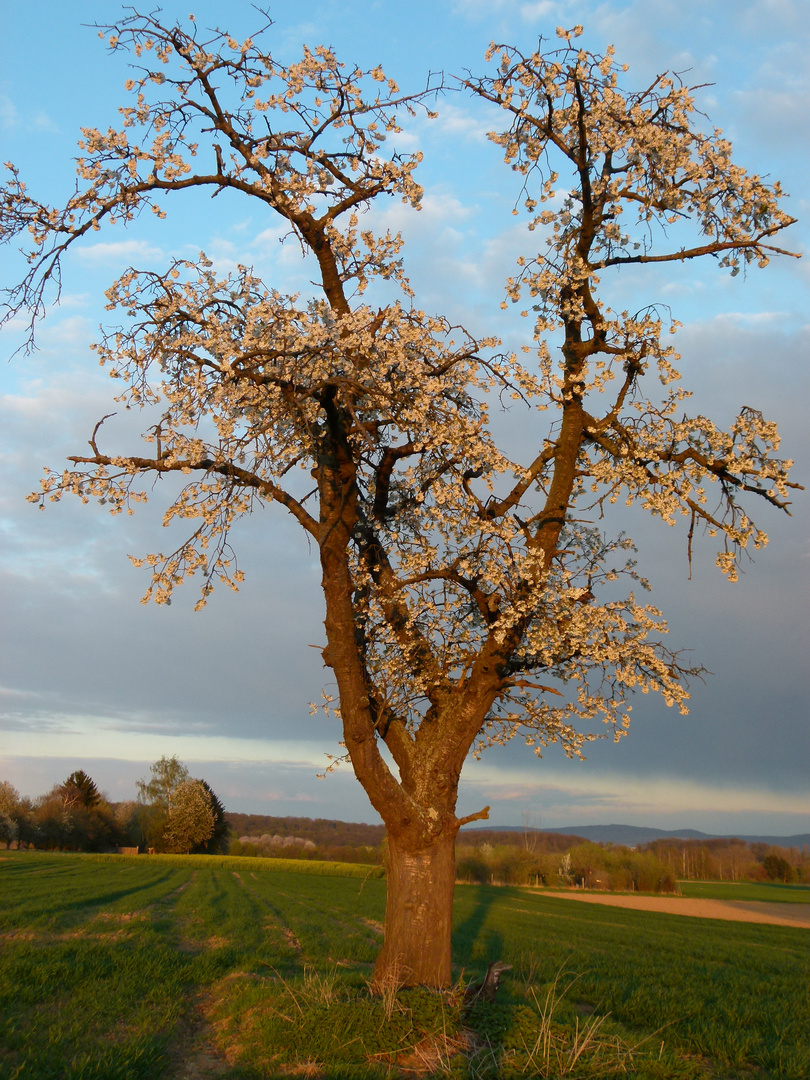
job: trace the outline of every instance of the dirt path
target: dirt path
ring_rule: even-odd
[[[732,901],[664,896],[644,896],[628,894],[589,894],[574,891],[544,892],[540,895],[638,910],[662,912],[692,917],[770,924],[810,929],[810,905],[772,902]]]

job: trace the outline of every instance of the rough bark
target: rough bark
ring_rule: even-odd
[[[384,946],[376,961],[374,980],[378,988],[391,981],[399,985],[421,985],[437,988],[447,986],[451,981],[451,946],[452,906],[455,878],[455,829],[447,829],[437,836],[427,846],[417,847],[389,833],[387,893]]]

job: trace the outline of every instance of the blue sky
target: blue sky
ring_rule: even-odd
[[[205,613],[193,614],[194,586],[181,589],[170,609],[140,606],[147,580],[125,557],[162,547],[159,500],[125,521],[68,501],[40,513],[25,502],[46,464],[56,467],[85,444],[98,417],[111,410],[109,384],[87,349],[104,317],[102,291],[128,264],[160,267],[172,256],[206,251],[222,268],[242,260],[284,291],[307,286],[306,268],[270,223],[234,200],[188,199],[172,204],[168,218],[103,233],[67,262],[63,300],[41,326],[38,353],[6,362],[20,340],[14,326],[0,334],[0,457],[0,598],[4,647],[0,656],[0,776],[34,796],[81,766],[115,799],[134,796],[135,782],[159,755],[176,753],[235,810],[375,820],[364,794],[347,769],[317,780],[340,735],[325,720],[310,718],[308,705],[327,684],[316,648],[324,641],[318,565],[291,523],[270,510],[254,516],[235,539],[247,580],[239,594],[217,593]],[[467,814],[491,802],[493,823],[517,824],[526,809],[539,814],[545,827],[612,821],[744,833],[810,832],[807,646],[808,497],[798,494],[793,517],[759,512],[772,543],[732,586],[715,571],[711,545],[698,546],[690,582],[683,534],[634,514],[622,524],[638,540],[640,563],[671,626],[671,645],[689,649],[714,675],[695,690],[687,719],[644,697],[636,705],[630,735],[620,744],[593,744],[583,764],[551,750],[540,761],[516,743],[469,764],[462,781],[460,810]],[[406,90],[422,89],[430,73],[482,72],[490,39],[529,49],[561,25],[585,24],[585,43],[598,51],[613,42],[633,87],[670,68],[691,83],[706,83],[700,106],[732,141],[740,164],[783,181],[797,225],[790,230],[790,247],[803,252],[808,237],[808,30],[804,0],[592,2],[308,2],[272,4],[268,47],[284,59],[294,59],[302,44],[331,44],[347,63],[382,67]],[[766,271],[732,279],[709,266],[630,275],[606,284],[614,295],[668,303],[684,326],[678,338],[685,384],[695,391],[695,409],[728,422],[745,403],[778,421],[799,482],[808,483],[808,261],[778,260]],[[517,196],[514,179],[484,135],[498,119],[459,93],[440,98],[438,121],[417,120],[399,137],[403,149],[423,149],[424,209],[417,216],[394,204],[374,213],[406,236],[405,260],[420,305],[518,345],[523,327],[498,306],[516,254],[529,250],[523,225],[508,213]],[[4,2],[0,43],[0,158],[16,162],[36,197],[57,202],[70,192],[78,128],[115,124],[128,72],[121,56],[110,56],[89,24],[114,22],[122,7],[107,0]],[[256,30],[259,17],[250,3],[171,3],[163,15],[228,28],[237,38]],[[0,271],[10,281],[21,264],[6,251]]]

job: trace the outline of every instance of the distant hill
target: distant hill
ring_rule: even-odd
[[[586,825],[557,828],[549,831],[560,835],[582,837],[593,842],[618,844],[631,847],[662,839],[686,839],[699,840],[722,839],[737,839],[749,843],[762,843],[767,845],[789,848],[802,848],[810,845],[810,833],[787,836],[772,836],[741,834],[725,834],[707,833],[692,829],[672,830],[668,831],[653,828],[619,824],[608,825]],[[523,826],[496,826],[486,827],[476,831],[511,832],[523,832]]]
[[[522,827],[507,827],[500,830],[497,826],[492,828],[463,828],[458,835],[458,843],[476,846],[486,843],[497,845],[525,846],[527,838],[532,841],[530,845],[546,852],[564,852],[574,845],[587,841],[585,836],[570,833],[564,834],[554,831],[547,831],[530,829],[528,838]]]
[[[660,839],[710,840],[715,839],[738,839],[745,842],[787,848],[810,848],[810,833],[787,836],[768,836],[741,834],[722,835],[689,829],[667,831],[653,828],[619,824],[572,826],[546,830],[532,830],[548,851],[563,850],[573,842],[586,841],[635,847]],[[312,841],[320,847],[348,846],[353,847],[378,847],[385,835],[385,827],[381,824],[352,823],[336,820],[299,817],[283,817],[227,812],[225,817],[231,825],[233,837],[264,835],[293,836]],[[487,841],[492,843],[517,842],[515,835],[525,831],[522,826],[481,826],[477,824],[460,830],[459,839],[475,845]]]

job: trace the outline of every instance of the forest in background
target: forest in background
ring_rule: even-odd
[[[575,886],[616,890],[675,891],[678,880],[779,881],[786,883],[810,883],[810,851],[732,838],[687,839],[671,838],[655,840],[633,848],[622,845],[592,842],[580,836],[530,829],[463,829],[457,839],[457,879],[466,882],[569,887]],[[277,817],[227,812],[226,819],[233,828],[229,854],[385,863],[385,826],[296,817]]]
[[[386,865],[387,853],[385,826],[326,819],[227,812],[205,781],[192,779],[180,761],[164,758],[153,765],[151,779],[139,781],[139,800],[110,802],[81,769],[38,799],[23,798],[7,781],[0,781],[0,841],[8,848],[68,851],[158,850]],[[661,838],[634,846],[592,841],[580,836],[526,827],[519,829],[466,828],[458,834],[456,878],[461,882],[560,887],[579,887],[622,891],[675,892],[678,880],[761,881],[810,884],[810,847],[790,847],[734,838]]]
[[[223,805],[205,780],[191,777],[185,765],[175,757],[164,757],[151,765],[150,776],[137,781],[138,799],[113,803],[84,770],[76,770],[46,793],[33,799],[20,794],[9,781],[0,780],[0,840],[7,848],[59,851],[108,852],[123,851],[133,854],[140,852],[222,854],[227,851],[230,832]]]

